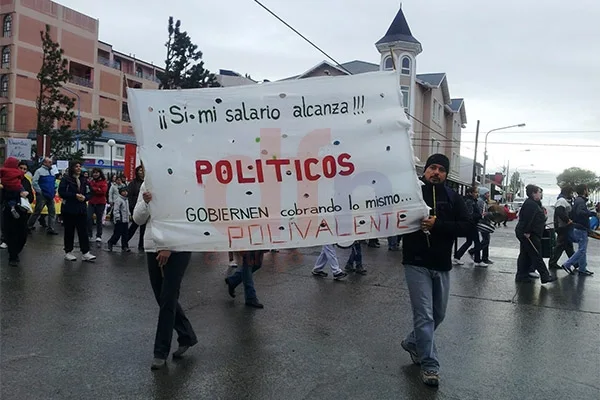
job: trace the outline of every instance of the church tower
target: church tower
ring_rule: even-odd
[[[421,43],[413,36],[402,10],[402,5],[386,33],[375,45],[381,55],[380,70],[392,70],[395,64],[396,70],[400,70],[400,80],[399,84],[401,88],[405,110],[413,116],[415,110],[416,70],[416,56],[422,52]]]

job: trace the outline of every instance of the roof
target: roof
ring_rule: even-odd
[[[464,103],[464,99],[460,98],[456,99],[451,99],[450,107],[452,111],[456,113],[460,113],[461,119],[462,124],[466,124],[467,122],[466,112]]]
[[[381,66],[377,64],[359,60],[355,60],[337,65],[335,65],[325,60],[324,60],[319,63],[301,74],[286,78],[281,80],[284,81],[304,78],[305,77],[314,71],[323,66],[331,67],[336,69],[344,74],[348,74],[353,75],[370,72],[379,71]]]
[[[445,73],[431,73],[427,74],[418,74],[416,75],[417,81],[419,84],[418,80],[426,83],[436,88],[440,87],[446,75]]]
[[[391,24],[386,33],[375,45],[389,43],[400,41],[421,44],[412,34],[403,12],[401,7]]]

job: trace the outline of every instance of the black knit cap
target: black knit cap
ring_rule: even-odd
[[[429,157],[425,165],[425,171],[430,165],[435,164],[439,165],[445,168],[447,172],[449,171],[450,167],[450,162],[448,158],[443,154],[437,153],[439,154],[434,154]]]

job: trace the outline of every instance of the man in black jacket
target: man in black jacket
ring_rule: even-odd
[[[579,275],[586,276],[590,276],[594,273],[587,269],[587,250],[588,240],[589,218],[596,214],[587,208],[588,197],[589,193],[587,185],[581,184],[576,187],[576,191],[578,195],[574,202],[571,217],[574,227],[571,232],[572,240],[578,244],[578,248],[574,255],[569,258],[562,266],[564,270],[572,274],[576,273],[573,266],[579,264],[578,271]]]
[[[413,314],[414,329],[400,344],[409,353],[413,362],[421,366],[421,379],[426,385],[435,386],[439,385],[439,363],[434,342],[434,331],[444,319],[449,295],[449,272],[452,267],[452,249],[455,238],[459,236],[466,236],[471,230],[473,225],[463,200],[457,193],[447,187],[445,183],[450,166],[448,158],[442,154],[434,154],[426,161],[422,190],[424,200],[431,209],[430,217],[421,221],[421,230],[407,235],[403,237],[403,261]]]
[[[454,265],[463,265],[465,264],[460,260],[465,253],[473,244],[474,246],[472,253],[476,268],[477,267],[487,268],[488,264],[481,262],[481,244],[477,224],[482,218],[482,214],[479,208],[477,200],[479,196],[479,192],[477,187],[471,187],[466,190],[466,193],[464,199],[468,214],[472,221],[473,225],[464,244],[457,250],[452,261]]]

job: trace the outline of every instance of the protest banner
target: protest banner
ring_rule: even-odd
[[[183,90],[128,90],[129,106],[141,160],[145,165],[147,189],[154,195],[150,206],[153,236],[159,247],[182,251],[222,251],[304,247],[403,234],[418,230],[420,221],[428,215],[415,170],[409,123],[403,109],[396,72],[378,72],[344,77],[325,77],[238,87]]]
[[[6,158],[11,157],[17,158],[19,160],[30,160],[32,155],[32,143],[30,139],[7,138],[7,149]]]

